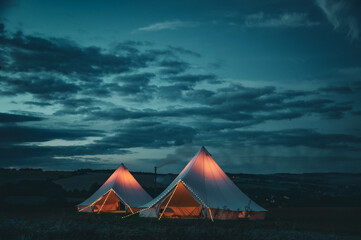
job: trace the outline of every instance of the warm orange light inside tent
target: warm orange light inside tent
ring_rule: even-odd
[[[140,185],[128,170],[124,167],[120,167],[112,174],[104,184],[105,185],[109,184],[115,181],[116,182],[124,188],[133,189],[140,189],[142,188]]]
[[[202,217],[201,212],[201,206],[191,195],[182,183],[180,182],[174,193],[172,197],[169,202],[169,200],[170,196],[166,198],[163,202],[161,206],[160,212],[163,212],[165,208],[165,211],[163,217],[172,218],[188,217],[193,218]],[[166,207],[167,202],[168,206]]]
[[[199,154],[197,159],[193,166],[193,169],[197,171],[199,175],[200,174],[203,175],[206,179],[211,180],[211,179],[218,180],[222,179],[226,177],[225,173],[223,171],[213,159],[211,156],[202,152],[203,153]]]
[[[126,168],[121,168],[117,178],[116,181],[118,184],[122,185],[122,187],[130,189],[140,189],[142,188],[140,185],[132,175]]]
[[[102,212],[125,212],[125,206],[122,204],[114,193],[115,192],[111,191],[107,194],[97,202],[94,205],[94,212],[98,212],[99,210]],[[106,195],[110,194],[109,195],[109,196]]]

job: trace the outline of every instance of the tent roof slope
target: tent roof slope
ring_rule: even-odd
[[[124,203],[132,207],[138,207],[152,200],[151,196],[145,191],[133,176],[122,163],[116,170],[98,190],[92,195],[78,206],[88,206],[93,204],[105,194],[111,190],[112,190],[121,198],[120,200],[126,202]]]
[[[182,171],[168,187],[157,197],[150,202],[141,207],[151,207],[154,205],[165,196],[181,181],[200,199],[210,208],[225,209],[235,211],[267,211],[253,201],[240,190],[224,172],[215,161],[204,146],[200,150],[192,159]]]

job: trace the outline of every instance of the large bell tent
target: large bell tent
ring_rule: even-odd
[[[151,201],[141,206],[140,217],[152,217],[159,218],[163,217],[170,218],[199,218],[220,219],[236,219],[240,218],[259,219],[263,219],[267,210],[258,205],[242,192],[223,171],[204,147],[201,149],[186,166],[170,185],[157,197]]]

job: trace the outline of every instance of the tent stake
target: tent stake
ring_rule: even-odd
[[[158,219],[159,221],[163,215],[165,211],[168,206],[168,205],[170,202],[179,184],[179,180],[174,190],[167,203],[163,211],[162,212],[162,213]]]
[[[214,222],[212,214],[210,208],[208,208],[209,212],[212,222]]]
[[[103,207],[109,196],[111,192],[112,191],[109,191],[105,200],[102,205],[97,214],[99,214]]]

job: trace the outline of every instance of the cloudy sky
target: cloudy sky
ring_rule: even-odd
[[[223,169],[229,172],[260,173],[291,172],[361,172],[361,5],[358,1],[342,0],[206,1],[137,1],[92,1],[0,0],[0,167],[59,169],[69,170],[83,168],[114,168],[123,162],[133,171],[152,171],[154,165],[170,162],[159,170],[164,173],[180,171],[203,144]]]

